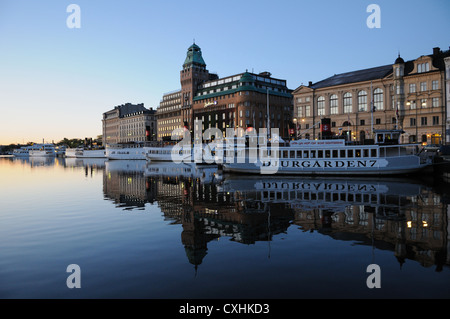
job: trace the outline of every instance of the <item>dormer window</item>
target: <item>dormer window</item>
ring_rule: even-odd
[[[429,67],[429,63],[428,62],[424,63],[418,64],[418,73],[422,73],[427,72],[430,70]]]

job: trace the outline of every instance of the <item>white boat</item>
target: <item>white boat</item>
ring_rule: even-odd
[[[417,172],[433,165],[433,158],[420,152],[418,144],[399,144],[400,130],[377,130],[375,142],[371,145],[358,145],[347,143],[341,139],[315,140],[300,140],[291,142],[289,146],[278,147],[274,146],[262,147],[249,147],[236,151],[234,159],[227,158],[223,165],[224,172],[263,174],[310,175],[393,175]]]
[[[83,150],[83,148],[79,147],[77,148],[67,148],[65,152],[65,157],[70,158],[76,158],[77,151],[78,152],[79,152]]]
[[[44,143],[46,144],[39,144],[39,148],[34,148],[29,150],[29,156],[32,157],[56,157],[56,153],[55,146],[52,144]]]
[[[114,160],[146,160],[145,154],[147,143],[145,142],[133,142],[129,143],[110,144],[106,146],[105,151],[105,155],[107,159]]]
[[[41,147],[37,144],[33,144],[35,145],[28,146],[24,146],[18,149],[13,150],[13,154],[12,155],[16,157],[28,157],[29,155],[29,151],[33,149],[38,149]]]
[[[146,147],[145,150],[146,160],[154,162],[173,162],[178,163],[182,162],[185,163],[208,164],[215,164],[215,158],[213,153],[210,148],[207,144],[204,144],[200,147],[183,147],[179,145],[170,145],[158,147]]]

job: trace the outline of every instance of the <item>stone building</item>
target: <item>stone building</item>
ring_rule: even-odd
[[[335,75],[315,83],[309,82],[308,86],[302,85],[293,92],[294,100],[294,116],[293,120],[296,124],[296,133],[298,137],[315,139],[320,137],[320,122],[323,117],[331,118],[331,130],[334,135],[341,135],[353,141],[362,141],[367,138],[372,138],[373,129],[386,129],[399,128],[405,131],[402,137],[402,143],[419,142],[431,144],[439,144],[444,142],[446,114],[445,99],[445,71],[444,58],[450,56],[449,51],[442,51],[438,48],[434,48],[432,54],[422,56],[416,59],[405,62],[400,56],[392,64]]]
[[[104,144],[124,143],[128,142],[147,141],[151,141],[156,140],[156,110],[145,108],[143,103],[137,104],[126,103],[115,107],[111,110],[103,113],[103,136]]]

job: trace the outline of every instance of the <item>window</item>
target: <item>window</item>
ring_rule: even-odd
[[[427,82],[421,82],[420,85],[420,91],[426,91],[427,89]]]
[[[334,94],[330,96],[330,114],[338,114],[338,99],[337,95]]]
[[[439,107],[439,98],[437,97],[433,98],[432,99],[432,107]]]
[[[432,90],[438,90],[439,88],[439,81],[435,80],[433,81],[432,82]]]
[[[383,90],[379,88],[378,88],[374,90],[374,111],[384,110],[383,97]]]
[[[352,94],[350,93],[345,93],[344,96],[344,113],[351,113],[352,111]]]
[[[421,107],[423,108],[427,108],[427,99],[421,99]]]
[[[299,106],[298,108],[297,106],[297,117],[303,117],[303,107]]]
[[[411,127],[415,127],[416,125],[416,119],[414,118],[410,118],[410,125]]]
[[[358,110],[361,112],[367,111],[367,92],[363,90],[359,92],[358,93]]]
[[[310,117],[311,115],[310,108],[309,104],[308,106],[305,106],[305,115],[306,117]]]
[[[322,96],[321,95],[318,99],[318,116],[325,115],[325,98]]]
[[[416,109],[416,103],[415,101],[414,101],[407,102],[407,105],[409,105],[411,110]]]
[[[409,92],[411,93],[415,93],[416,91],[416,84],[409,84]]]
[[[363,119],[360,120],[360,124],[361,126],[365,125],[365,120]]]
[[[420,63],[422,64],[418,64],[418,73],[428,72],[429,70],[429,63]]]
[[[378,118],[377,117],[375,125],[376,124],[378,125],[381,124],[381,120],[382,119]]]
[[[433,121],[433,125],[439,125],[439,116],[433,116],[432,121]]]
[[[427,124],[427,117],[421,117],[421,124],[422,126],[426,126]]]

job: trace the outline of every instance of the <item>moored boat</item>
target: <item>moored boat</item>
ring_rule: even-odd
[[[150,146],[150,144],[143,142],[130,142],[128,143],[124,143],[110,144],[106,145],[105,152],[105,157],[111,160],[146,160],[145,152],[147,146]]]
[[[39,146],[38,148],[34,148],[29,150],[29,156],[34,157],[56,157],[56,153],[55,146],[52,144],[47,143],[43,144],[39,144]]]
[[[291,142],[289,146],[276,146],[272,145],[256,148],[247,147],[236,152],[234,159],[227,158],[223,165],[224,172],[263,174],[308,175],[394,175],[411,173],[423,170],[433,165],[433,158],[422,151],[418,144],[399,144],[400,130],[379,130],[375,132],[376,136],[375,143],[362,145],[347,143],[344,139],[300,140]]]

